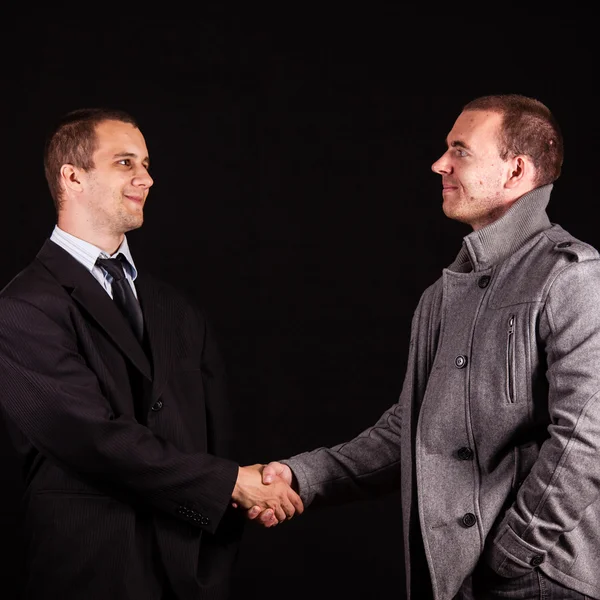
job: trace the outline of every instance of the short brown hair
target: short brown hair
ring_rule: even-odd
[[[483,96],[472,100],[463,107],[463,111],[481,110],[494,112],[502,114],[502,121],[499,145],[501,158],[505,160],[510,156],[525,155],[531,158],[537,172],[536,183],[537,187],[554,182],[560,176],[564,155],[563,137],[558,124],[550,110],[539,100],[516,94],[503,94]]]
[[[88,170],[94,168],[93,155],[97,147],[96,126],[104,121],[113,120],[131,124],[137,128],[138,124],[134,118],[123,110],[103,108],[82,108],[70,112],[60,118],[47,138],[44,153],[44,165],[45,175],[56,210],[59,211],[62,203],[62,191],[60,183],[60,170],[64,164],[71,164],[81,169]]]

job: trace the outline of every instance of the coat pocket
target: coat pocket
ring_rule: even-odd
[[[512,486],[515,491],[519,489],[531,470],[539,454],[539,446],[537,442],[529,442],[525,444],[514,448],[514,469]]]
[[[512,404],[516,402],[515,357],[515,326],[516,317],[513,313],[508,319],[507,330],[506,355],[506,393],[508,402]]]

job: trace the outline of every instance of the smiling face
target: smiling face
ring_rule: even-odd
[[[96,149],[93,156],[94,168],[77,173],[82,186],[79,209],[83,209],[90,228],[103,235],[122,237],[125,232],[141,227],[143,220],[143,209],[148,193],[153,181],[149,174],[149,158],[144,138],[140,130],[128,123],[111,120],[102,122],[96,126]]]
[[[511,181],[514,176],[515,163],[513,159],[502,160],[498,144],[502,115],[496,112],[477,110],[461,112],[447,138],[447,150],[432,166],[432,170],[442,176],[443,192],[443,210],[446,216],[469,225],[475,230],[482,228],[502,216],[518,196]]]

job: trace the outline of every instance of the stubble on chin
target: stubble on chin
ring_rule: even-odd
[[[139,216],[134,218],[129,218],[126,223],[127,229],[126,231],[131,231],[140,228],[143,224],[144,219],[143,218],[143,214]]]
[[[118,219],[117,228],[121,230],[124,233],[140,228],[142,226],[144,219],[143,210],[141,209],[134,213],[125,210],[121,211]]]
[[[457,203],[453,203],[452,201],[445,199],[442,205],[442,209],[444,214],[447,218],[454,219],[456,218],[457,210]]]
[[[462,223],[469,224],[468,215],[469,214],[465,214],[464,207],[459,201],[451,202],[445,201],[442,206],[443,211],[445,216],[449,219]]]

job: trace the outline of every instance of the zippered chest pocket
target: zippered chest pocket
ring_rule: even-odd
[[[508,402],[512,404],[516,401],[516,383],[515,378],[516,374],[515,357],[515,326],[516,316],[512,314],[508,317],[507,330],[506,353],[506,391]]]

